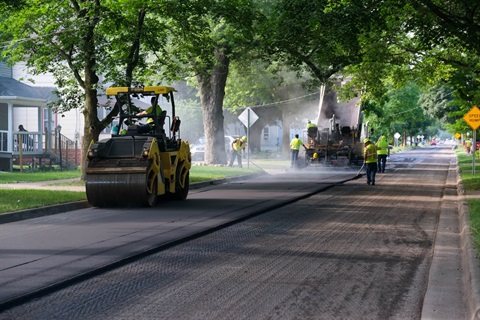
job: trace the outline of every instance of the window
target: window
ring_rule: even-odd
[[[265,127],[263,131],[263,136],[264,140],[269,140],[269,127]]]
[[[54,130],[54,128],[55,124],[52,116],[51,115],[51,109],[47,108],[43,108],[42,110],[43,122],[43,132],[47,132],[50,130]],[[50,119],[50,123],[49,125],[49,121]]]

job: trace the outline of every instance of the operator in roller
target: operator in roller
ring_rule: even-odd
[[[151,131],[154,127],[155,125],[153,117],[149,116],[147,120],[145,125],[139,125],[138,128],[138,133],[142,134],[143,133],[147,133]],[[142,111],[136,114],[136,116],[144,116],[150,114],[152,114],[154,110],[154,106],[156,101],[156,97],[152,97],[151,100],[151,106],[145,110]],[[162,109],[157,103],[156,108],[156,112],[157,118],[162,113]]]

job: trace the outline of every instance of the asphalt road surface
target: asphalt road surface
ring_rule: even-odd
[[[358,170],[333,171],[312,167],[299,171],[207,188],[193,192],[185,202],[161,204],[151,209],[108,210],[88,209],[47,217],[0,225],[0,298],[8,308],[0,313],[0,319],[419,319],[423,318],[466,319],[461,274],[448,274],[455,280],[437,279],[430,273],[440,218],[449,208],[444,205],[452,188],[448,181],[455,164],[452,150],[432,147],[394,155],[388,160],[386,173],[377,175],[376,186],[367,186],[365,177],[353,180]],[[79,274],[86,275],[67,286],[36,297],[27,292],[54,285]],[[126,261],[97,273],[90,271],[139,252],[147,252],[153,247],[159,247],[155,252],[133,261]],[[448,282],[448,307],[435,298],[436,283]],[[461,269],[452,258],[453,271]],[[7,303],[16,297],[21,305]],[[175,241],[186,237],[189,241]]]

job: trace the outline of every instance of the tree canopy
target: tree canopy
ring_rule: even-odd
[[[280,98],[276,89],[282,84],[279,75],[257,77],[260,82],[241,90],[248,99],[225,95],[235,92],[228,89],[228,82],[237,83],[248,79],[243,72],[230,73],[232,67],[244,70],[252,70],[261,66],[268,70],[288,70],[298,73],[298,83],[314,89],[323,84],[331,85],[341,79],[350,79],[339,95],[345,99],[361,95],[367,114],[374,115],[385,126],[387,117],[379,118],[391,109],[395,98],[402,97],[409,101],[417,98],[426,115],[437,116],[446,122],[462,121],[455,117],[479,101],[480,25],[478,1],[445,0],[344,0],[340,1],[326,0],[220,0],[177,1],[111,0],[77,1],[32,0],[28,1],[2,1],[0,6],[7,14],[0,19],[0,38],[3,44],[2,59],[11,63],[23,61],[36,73],[53,73],[64,102],[63,109],[81,107],[85,116],[84,149],[109,123],[119,110],[114,107],[105,119],[98,119],[98,97],[104,84],[131,85],[135,82],[150,83],[188,79],[195,79],[202,108],[204,129],[207,140],[206,160],[210,163],[225,163],[223,123],[224,100],[230,105],[240,105],[239,100],[268,103]],[[414,83],[419,94],[407,96],[404,88],[413,89]],[[426,123],[416,123],[420,127],[425,127]],[[398,90],[397,97],[391,90]]]

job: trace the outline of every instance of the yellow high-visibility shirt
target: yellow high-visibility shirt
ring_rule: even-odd
[[[235,151],[239,152],[246,147],[246,144],[244,140],[240,138],[238,138],[233,142],[232,146]]]
[[[389,145],[387,141],[386,140],[382,140],[376,143],[377,150],[377,154],[380,155],[388,155],[388,151]]]
[[[156,116],[159,117],[162,111],[161,107],[158,105],[157,104],[156,111]],[[153,106],[151,106],[145,110],[147,114],[153,113]],[[149,117],[146,122],[148,124],[153,124],[154,121],[152,117]]]
[[[295,138],[291,141],[290,146],[291,150],[299,150],[301,145],[305,144],[300,140],[301,139]]]
[[[377,151],[375,146],[374,144],[370,144],[364,148],[364,159],[365,163],[376,163],[378,159],[377,155]]]

